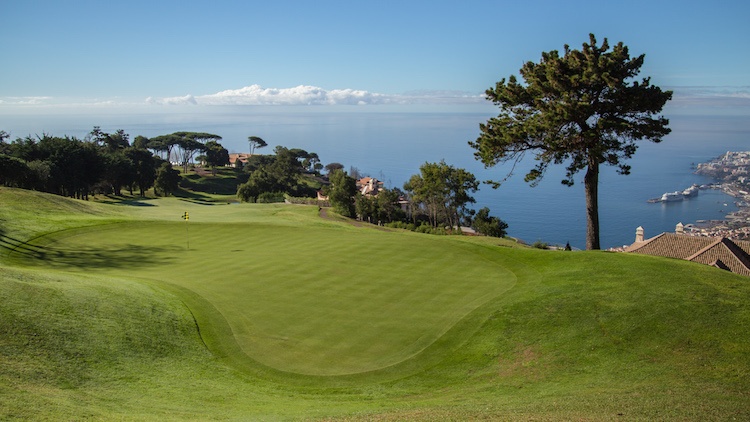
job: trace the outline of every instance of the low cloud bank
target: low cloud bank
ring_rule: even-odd
[[[750,87],[727,87],[666,87],[674,91],[672,105],[680,107],[694,106],[711,107],[746,107],[750,108]]]
[[[399,105],[475,105],[493,107],[482,94],[474,94],[456,91],[439,91],[435,90],[413,91],[402,94],[384,94],[352,89],[339,89],[327,90],[320,87],[304,85],[288,88],[265,88],[258,85],[252,85],[237,89],[230,89],[207,95],[188,95],[171,97],[149,97],[145,99],[126,99],[121,97],[105,98],[81,98],[38,96],[0,96],[0,112],[36,112],[41,109],[61,111],[83,109],[103,110],[108,109],[123,109],[132,111],[165,110],[173,106],[187,110],[215,106],[336,106]],[[698,110],[721,112],[726,111],[737,114],[750,114],[750,86],[738,87],[661,87],[674,91],[673,100],[667,104],[668,109],[676,112]]]
[[[266,106],[271,105],[359,105],[404,104],[443,104],[447,102],[462,103],[478,103],[484,101],[484,95],[472,95],[453,92],[449,93],[441,91],[426,91],[400,95],[380,94],[362,90],[348,89],[340,89],[328,90],[314,86],[302,85],[290,88],[264,88],[259,85],[253,85],[242,88],[226,90],[213,94],[197,96],[190,95],[175,97],[156,98],[150,97],[146,99],[147,104],[162,105],[258,105]]]

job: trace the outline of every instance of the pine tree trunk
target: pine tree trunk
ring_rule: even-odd
[[[598,199],[598,186],[599,162],[590,162],[584,180],[585,190],[587,219],[586,250],[596,250],[600,249],[599,234]]]

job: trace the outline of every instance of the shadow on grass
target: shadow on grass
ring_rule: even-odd
[[[178,198],[187,199],[207,201],[211,199],[211,197],[207,195],[197,192],[190,191],[181,188],[172,193],[172,195]]]
[[[139,200],[123,200],[118,202],[115,204],[122,205],[132,206],[145,207],[151,207],[156,205],[150,203]]]
[[[109,199],[100,201],[102,203],[116,205],[136,206],[141,207],[150,207],[155,205],[146,201],[154,200],[150,198],[136,197],[129,198],[127,197],[122,197],[110,195],[105,196]]]
[[[0,250],[6,250],[8,256],[19,256],[19,258],[31,261],[43,261],[43,265],[61,268],[92,269],[133,268],[168,263],[176,258],[177,253],[185,250],[180,247],[175,246],[169,247],[163,247],[136,245],[124,245],[108,247],[86,247],[74,249],[57,248],[36,245],[8,236],[0,234]]]
[[[218,199],[209,195],[183,189],[179,189],[171,194],[177,198],[184,201],[202,205],[225,205],[231,202],[224,199]]]

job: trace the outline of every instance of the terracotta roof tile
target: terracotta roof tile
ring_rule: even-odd
[[[713,238],[688,236],[671,233],[663,233],[638,244],[631,245],[631,247],[626,248],[626,252],[632,252],[650,255],[684,259],[689,257],[701,250],[715,241]]]
[[[724,238],[720,238],[712,244],[686,259],[694,262],[698,262],[709,265],[719,262],[729,269],[732,272],[744,275],[750,276],[750,256],[731,240]]]
[[[735,241],[725,238],[699,237],[667,233],[663,233],[643,242],[637,242],[624,250],[628,252],[682,259],[718,267],[736,273],[750,276],[750,242],[744,241]]]

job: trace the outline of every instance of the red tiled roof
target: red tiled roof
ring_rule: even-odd
[[[750,256],[736,244],[732,241],[726,238],[718,238],[715,242],[686,259],[690,261],[711,265],[718,263],[735,273],[750,276]]]
[[[718,267],[736,273],[750,276],[750,242],[744,241],[734,241],[724,238],[700,237],[668,233],[664,233],[642,242],[637,242],[624,250],[628,252],[681,259]]]
[[[627,252],[634,252],[643,254],[675,258],[682,259],[686,259],[699,251],[714,242],[715,238],[689,236],[670,233],[663,233],[643,242],[635,243],[624,250]]]

